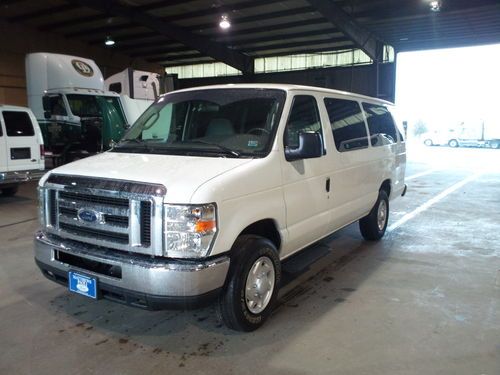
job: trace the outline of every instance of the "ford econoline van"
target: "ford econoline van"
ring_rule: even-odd
[[[247,331],[254,330],[268,318],[277,297],[283,261],[329,234],[358,220],[363,238],[373,241],[381,239],[386,231],[390,201],[405,193],[405,141],[393,118],[391,104],[381,100],[344,92],[304,86],[245,84],[202,87],[177,91],[159,97],[111,151],[54,169],[44,176],[39,185],[41,230],[35,234],[35,259],[44,275],[77,293],[93,299],[105,298],[135,306],[152,309],[194,306],[215,299],[222,319],[230,328]]]
[[[43,175],[45,167],[44,162],[44,145],[42,135],[38,124],[33,114],[30,109],[24,107],[0,105],[0,190],[4,196],[11,196],[16,193],[20,184]]]

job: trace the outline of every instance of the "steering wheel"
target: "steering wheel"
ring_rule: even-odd
[[[270,135],[270,131],[264,128],[254,127],[256,128],[252,128],[245,133],[247,134],[251,134],[257,132],[262,133],[266,133],[264,134]]]

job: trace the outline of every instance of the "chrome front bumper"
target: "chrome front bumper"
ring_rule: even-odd
[[[141,307],[156,309],[178,304],[197,305],[197,299],[204,299],[216,293],[224,285],[230,262],[229,257],[225,256],[199,261],[177,260],[141,255],[132,255],[127,252],[107,249],[64,239],[39,231],[35,237],[35,259],[38,266],[47,277],[62,284],[67,283],[68,271],[72,270],[96,277],[102,297]],[[101,273],[101,269],[114,268],[120,271],[115,273],[117,276],[112,276]],[[70,264],[57,259],[71,259]]]
[[[27,182],[32,180],[41,178],[46,172],[45,170],[27,170],[24,171],[0,172],[0,185],[5,184],[13,184],[18,183]]]

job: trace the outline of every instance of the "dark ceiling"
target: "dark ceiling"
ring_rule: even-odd
[[[9,22],[26,24],[43,32],[53,32],[94,45],[102,45],[106,36],[110,35],[117,42],[112,48],[128,55],[167,66],[208,62],[216,60],[226,62],[243,70],[257,57],[349,49],[360,47],[369,51],[371,42],[390,44],[398,51],[500,43],[500,0],[441,0],[441,9],[437,12],[430,11],[429,0],[192,0],[53,0],[39,1],[17,0],[0,0],[0,16]],[[225,31],[217,27],[222,14],[227,14],[232,24],[231,28]]]

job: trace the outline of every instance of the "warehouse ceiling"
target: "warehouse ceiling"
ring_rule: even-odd
[[[44,1],[2,0],[0,4],[0,17],[10,22],[25,24],[44,32],[52,32],[93,45],[103,45],[109,35],[116,43],[111,48],[128,55],[166,66],[170,66],[222,61],[245,72],[251,72],[254,57],[259,57],[363,48],[372,58],[381,44],[389,44],[399,51],[466,46],[500,42],[500,0],[443,0],[435,2],[438,9],[431,9],[430,0],[176,0],[48,0]],[[225,30],[218,27],[223,14],[231,23],[231,27]]]

